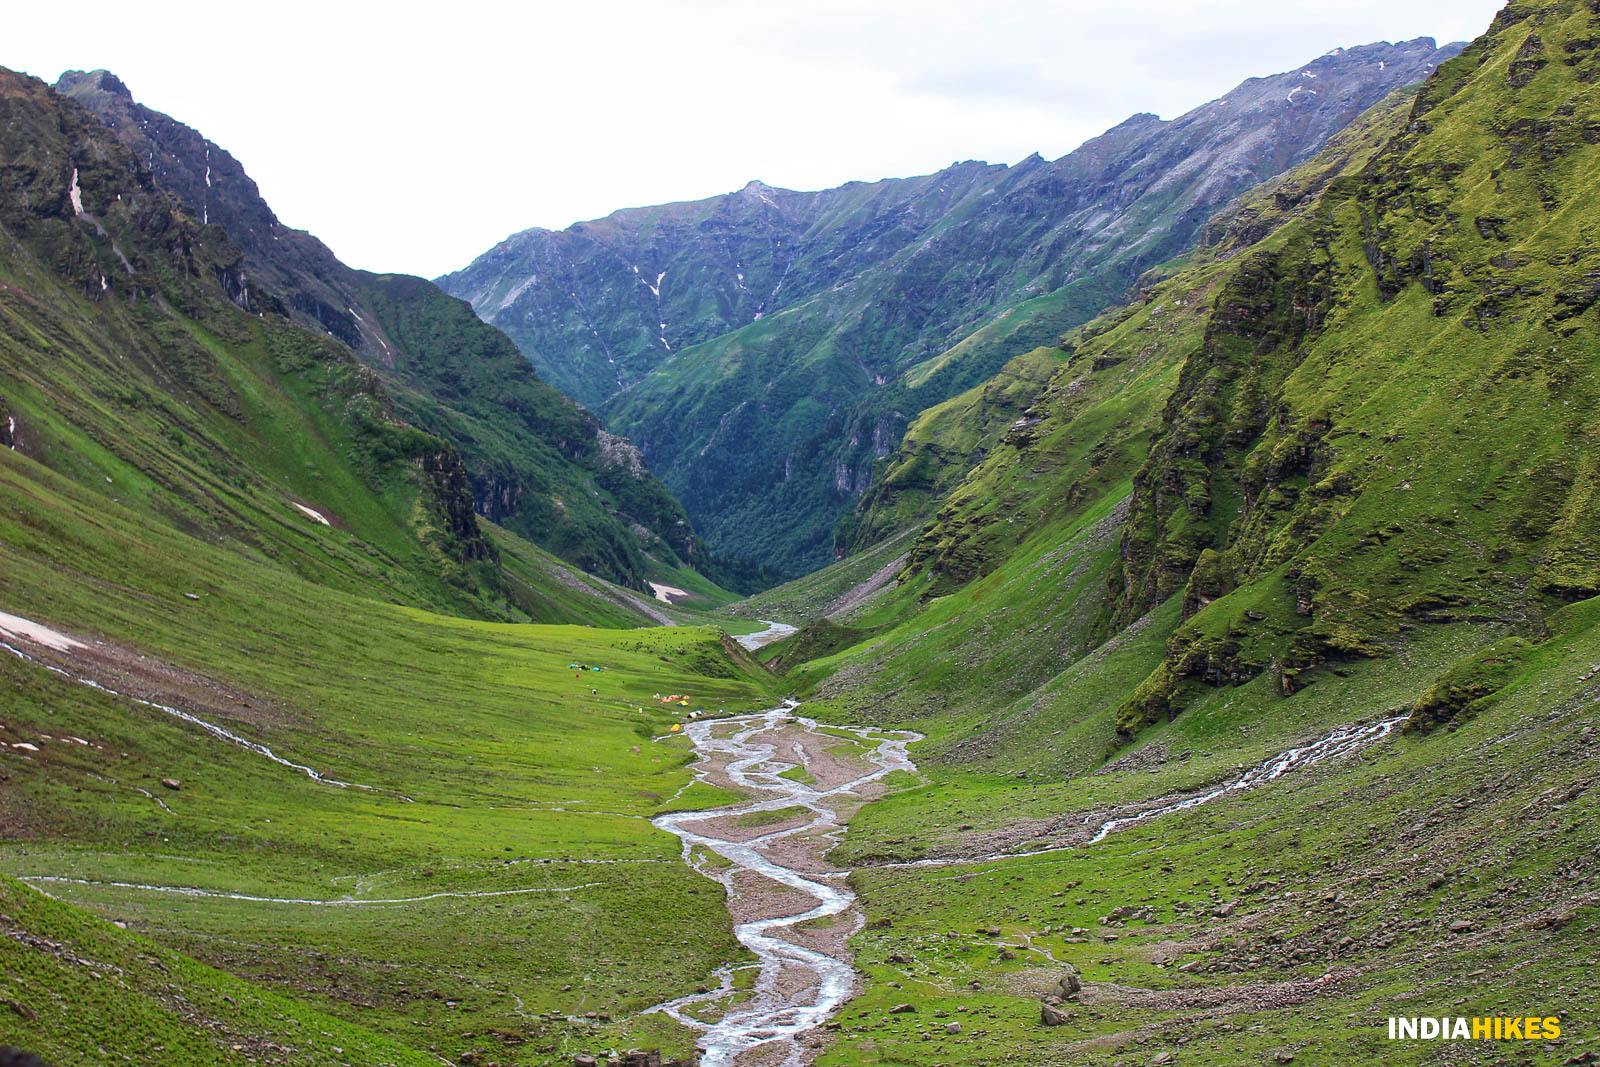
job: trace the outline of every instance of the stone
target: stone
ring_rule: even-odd
[[[181,781],[173,778],[162,778],[160,784],[165,788],[176,791],[181,789]]]
[[[1068,966],[1057,982],[1057,995],[1066,1000],[1071,1000],[1076,998],[1082,988],[1081,977],[1076,969]]]
[[[1071,1015],[1057,1006],[1045,1002],[1041,1004],[1041,1025],[1048,1027],[1052,1027],[1065,1025],[1070,1021]]]
[[[916,1013],[917,1010],[914,1004],[906,1003],[902,1003],[894,1006],[890,1009],[890,1014],[896,1015],[903,1014]]]

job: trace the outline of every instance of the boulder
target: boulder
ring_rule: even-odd
[[[1041,1002],[1041,1025],[1049,1027],[1066,1025],[1071,1020],[1071,1015],[1060,1008],[1047,1002]]]
[[[1071,1000],[1076,998],[1082,988],[1081,976],[1077,970],[1068,964],[1065,970],[1058,980],[1056,988],[1057,995],[1064,1000]]]

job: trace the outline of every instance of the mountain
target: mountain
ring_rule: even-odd
[[[475,510],[590,572],[642,589],[647,578],[672,575],[696,562],[699,547],[681,507],[651,475],[632,444],[606,431],[594,417],[545,384],[506,338],[425,279],[351,270],[314,236],[282,225],[236,158],[194,130],[135,101],[126,86],[110,72],[67,72],[56,90],[88,108],[119,137],[162,189],[172,194],[202,226],[218,226],[242,255],[233,299],[247,310],[276,312],[340,341],[377,372],[406,420],[452,443],[463,456]]]
[[[472,613],[495,612],[503,599],[495,551],[474,520],[459,456],[445,442],[402,421],[378,380],[342,346],[277,316],[254,316],[234,301],[245,280],[241,254],[219,229],[205,227],[157,185],[149,171],[94,118],[30,78],[0,73],[0,101],[6,108],[0,221],[5,233],[0,417],[6,447],[114,500],[206,537],[231,541],[326,584]]]
[[[1600,528],[1594,513],[1600,374],[1593,177],[1600,165],[1600,7],[1577,0],[1513,0],[1483,35],[1413,92],[1383,100],[1318,155],[1215,216],[1189,260],[1145,281],[1136,298],[1012,364],[1018,373],[931,409],[890,461],[902,488],[873,502],[887,531],[909,517],[921,526],[888,582],[873,568],[895,540],[787,586],[779,600],[817,619],[770,653],[823,715],[920,730],[919,780],[865,811],[832,859],[853,866],[867,931],[852,944],[869,979],[824,1062],[1299,1062],[1389,1062],[1384,1016],[1499,1014],[1497,1005],[1542,998],[1590,1024],[1571,954],[1592,937],[1600,644]],[[941,1034],[901,1023],[943,1012],[970,1025]],[[1321,742],[1342,753],[1310,767],[1296,762]],[[1585,1054],[1559,1044],[1551,1063]]]
[[[649,696],[667,690],[733,713],[775,704],[772,679],[706,616],[603,583],[474,512],[468,470],[452,443],[405,421],[391,383],[338,340],[289,313],[223,229],[164,189],[147,160],[93,113],[35,78],[0,72],[0,694],[0,1060],[49,1063],[338,1064],[489,1062],[515,1045],[523,1062],[571,1061],[572,1043],[690,1049],[691,1035],[642,1008],[684,994],[738,950],[720,891],[678,858],[677,843],[648,819],[700,793],[672,731],[686,712]],[[388,344],[446,326],[402,319],[414,310],[403,281],[385,281],[397,306]],[[464,304],[439,296],[421,307],[447,307],[483,334]]]
[[[719,555],[761,561],[779,574],[794,575],[832,559],[835,524],[870,485],[873,469],[918,412],[991,377],[1010,356],[1056,337],[1117,301],[1145,269],[1183,252],[1214,211],[1242,191],[1308,158],[1331,136],[1393,88],[1419,80],[1453,51],[1423,40],[1334,51],[1293,71],[1247,81],[1229,94],[1172,121],[1139,114],[1053,163],[1034,156],[1013,167],[967,162],[928,176],[801,193],[751,183],[739,192],[699,202],[625,211],[557,233],[534,229],[514,236],[440,283],[509,335],[549,381],[601,410],[610,427],[635,439]]]
[[[1150,336],[1162,337],[1161,349],[1175,352],[1194,341],[1189,331],[1208,305],[1214,265],[1277,230],[1289,215],[1305,211],[1334,178],[1359,168],[1404,124],[1413,104],[1412,90],[1396,90],[1334,136],[1312,160],[1263,183],[1225,206],[1201,230],[1196,249],[1182,261],[1182,271],[1156,267],[1141,278],[1138,300],[1054,343],[1015,356],[990,380],[925,411],[911,425],[896,450],[883,461],[870,491],[859,500],[855,514],[841,526],[855,550],[928,523],[942,503],[946,513],[920,537],[919,560],[940,556],[937,566],[959,577],[980,573],[1037,527],[1037,521],[1018,522],[1024,515],[1041,515],[1059,505],[1048,498],[1050,482],[1037,476],[1057,468],[1060,443],[1040,441],[1064,425],[1056,412],[1069,400],[1080,411],[1099,396],[1124,404],[1145,389],[1132,375],[1156,349],[1147,346]],[[979,522],[973,508],[992,496],[998,510],[1010,517],[1003,532]],[[950,557],[966,551],[975,537],[1004,540],[981,549],[967,572]],[[1109,337],[1138,336],[1142,345],[1125,351],[1106,348]],[[950,495],[986,456],[1001,449],[956,499]],[[1164,303],[1156,297],[1158,285],[1174,295]],[[1142,328],[1131,334],[1125,324],[1136,319]],[[934,549],[941,541],[960,548]]]

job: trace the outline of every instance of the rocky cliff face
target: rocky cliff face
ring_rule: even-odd
[[[793,574],[830,557],[834,528],[916,413],[990,377],[1009,359],[1085,321],[1120,298],[1144,269],[1184,251],[1214,212],[1240,192],[1309,158],[1335,133],[1396,86],[1418,81],[1453,51],[1424,40],[1333,51],[1293,71],[1254,80],[1174,121],[1139,114],[1053,163],[1036,156],[1010,167],[967,162],[928,176],[802,194],[753,183],[738,192],[700,202],[626,211],[558,233],[536,230],[516,235],[441,283],[507,332],[547,378],[603,411],[609,425],[635,439],[718,552],[766,560]]]
[[[176,197],[203,227],[216,227],[238,251],[236,262],[217,274],[232,300],[246,309],[278,313],[343,343],[381,374],[407,419],[453,443],[463,458],[475,509],[592,572],[640,587],[656,566],[697,559],[696,539],[680,507],[641,463],[624,457],[594,417],[544,383],[509,341],[427,280],[403,276],[370,274],[346,267],[314,236],[282,225],[237,160],[192,128],[137,103],[123,82],[107,71],[63,74],[56,90],[86,107],[110,128],[147,170],[155,185]]]
[[[250,301],[244,255],[221,228],[203,223],[158,182],[145,160],[92,114],[35,79],[0,69],[0,292],[0,441],[90,492],[269,557],[295,559],[303,573],[415,602],[479,612],[502,595],[497,574],[467,567],[494,557],[460,491],[461,459],[448,443],[398,418],[392,396],[374,372],[336,342]],[[305,538],[301,520],[345,533],[337,539]]]

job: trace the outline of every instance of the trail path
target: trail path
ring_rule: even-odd
[[[726,887],[737,939],[759,959],[754,989],[733,993],[733,968],[722,970],[720,987],[654,1007],[701,1033],[702,1067],[775,1067],[802,1063],[815,1030],[853,993],[858,978],[845,943],[861,924],[844,871],[831,867],[824,858],[852,815],[883,789],[881,780],[892,771],[915,769],[905,750],[921,736],[911,732],[822,726],[785,706],[755,715],[692,723],[686,731],[698,754],[697,779],[750,794],[753,799],[711,811],[665,814],[653,822],[682,839],[686,862]],[[800,780],[782,776],[797,769]]]

